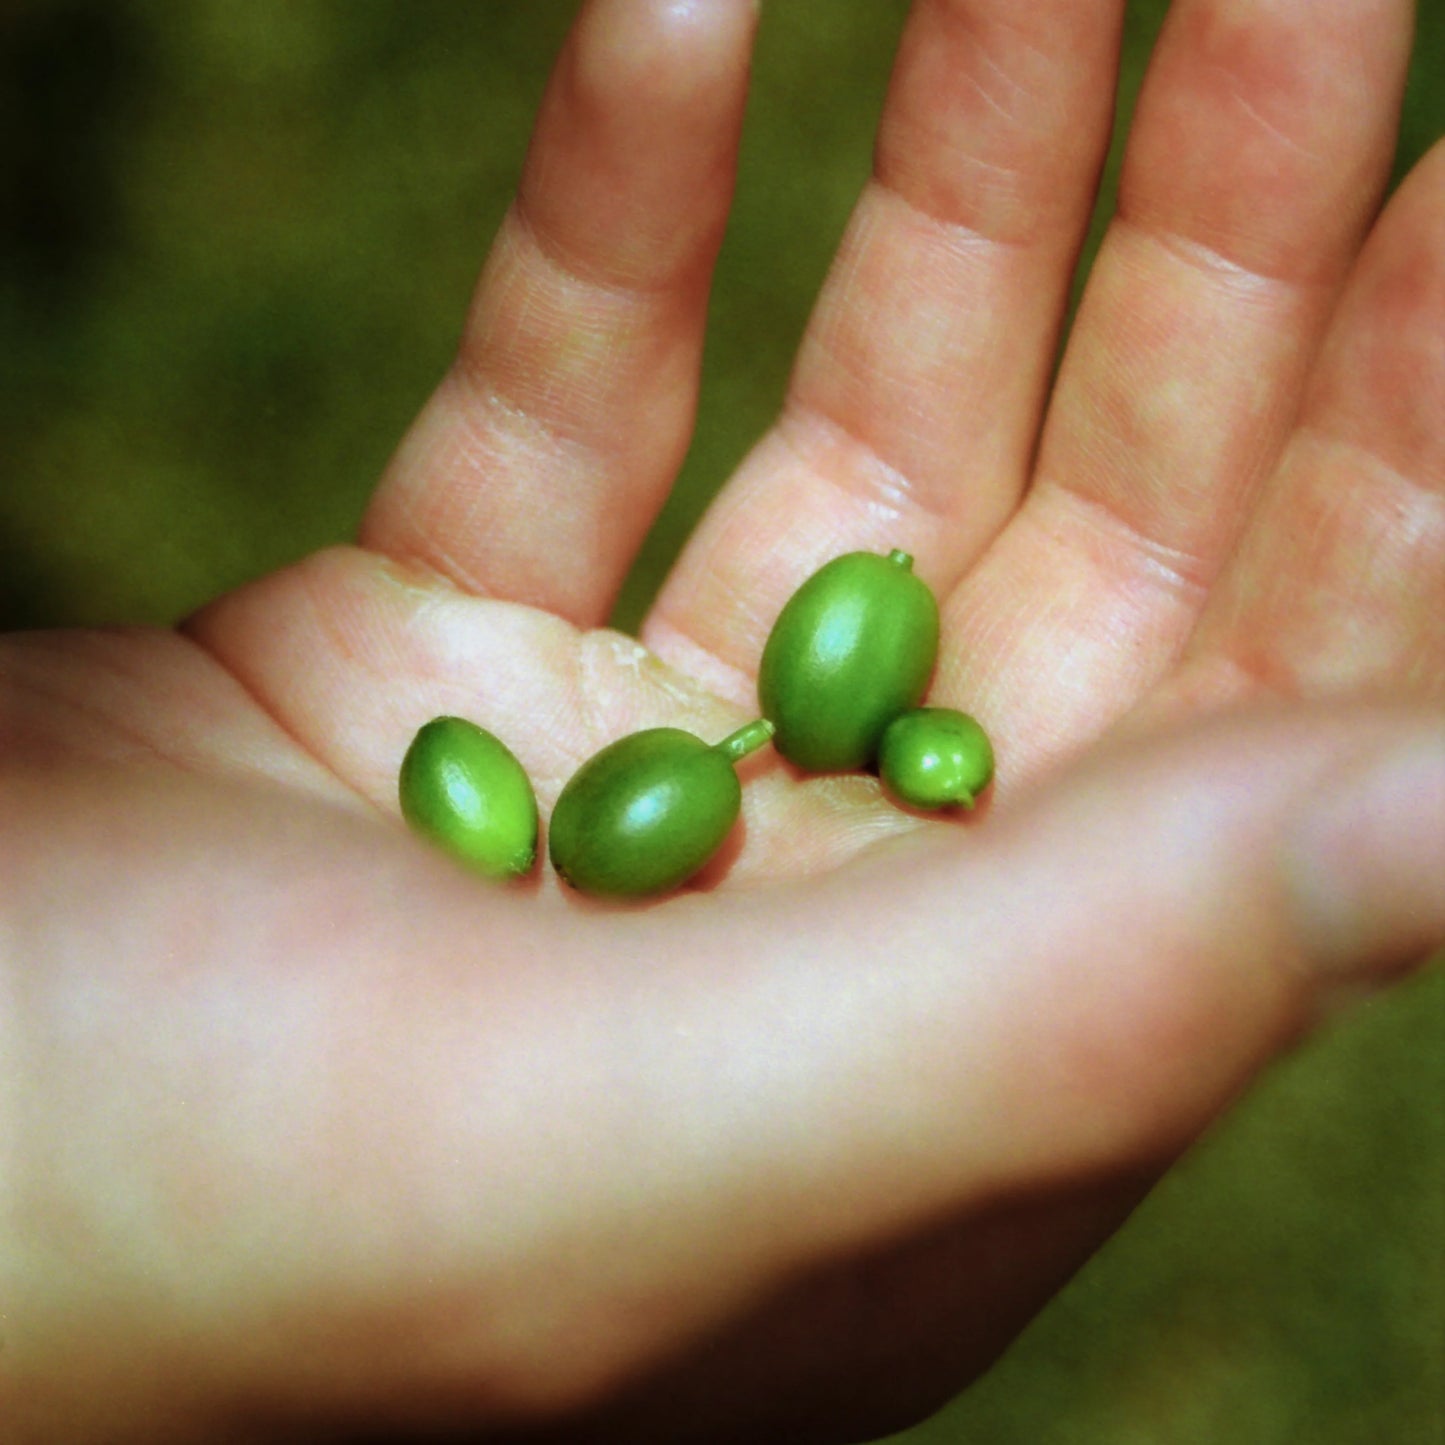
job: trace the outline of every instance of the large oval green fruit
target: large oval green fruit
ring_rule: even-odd
[[[578,891],[599,896],[640,897],[675,889],[699,871],[720,848],[738,817],[742,794],[733,764],[768,740],[773,727],[760,719],[713,746],[687,731],[668,727],[651,728],[619,739],[586,761],[559,794],[549,826],[549,853],[557,874]]]
[[[919,704],[934,669],[939,641],[939,609],[929,587],[912,572],[912,557],[898,550],[888,555],[861,552],[839,555],[812,575],[785,604],[766,642],[760,665],[758,689],[761,711],[776,727],[774,743],[781,754],[806,771],[823,772],[857,769],[871,764],[883,731],[895,716]]]
[[[529,873],[535,860],[539,817],[532,785],[519,761],[496,736],[463,718],[444,716],[430,720],[417,732],[401,764],[398,792],[402,815],[413,829],[476,871],[495,878],[511,878]]]

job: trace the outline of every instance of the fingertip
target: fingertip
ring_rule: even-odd
[[[710,260],[727,216],[757,15],[750,0],[592,0],[579,17],[545,101],[518,198],[530,227],[580,273],[653,292]]]
[[[594,0],[579,18],[575,35],[576,82],[604,96],[624,94],[640,83],[649,86],[657,99],[688,99],[708,80],[729,79],[735,74],[739,55],[747,52],[758,17],[757,0]]]

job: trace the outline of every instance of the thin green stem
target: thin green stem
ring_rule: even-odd
[[[714,745],[714,749],[722,754],[734,765],[769,741],[775,732],[774,724],[766,718],[759,718],[747,724]]]
[[[888,555],[887,560],[906,571],[912,571],[914,559],[912,555],[900,549],[892,549]]]

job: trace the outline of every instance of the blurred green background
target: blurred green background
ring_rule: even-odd
[[[576,4],[563,0],[0,0],[0,625],[170,621],[221,589],[349,534],[391,448],[448,363],[476,271],[514,184],[547,68]],[[1009,1445],[1442,1445],[1445,1431],[1445,982],[1439,969],[1317,1041],[1285,1066],[1180,1168],[989,1377],[936,1420],[899,1440]],[[776,0],[765,9],[735,217],[719,267],[696,445],[618,608],[630,625],[714,489],[776,410],[797,336],[870,159],[870,143],[905,0]],[[1397,176],[1445,129],[1445,2],[1423,0]],[[1121,119],[1127,110],[1165,6],[1153,0],[1130,5]]]

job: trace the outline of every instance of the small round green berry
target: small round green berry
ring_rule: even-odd
[[[971,808],[994,774],[994,754],[989,738],[980,724],[970,715],[949,708],[923,707],[900,714],[885,730],[879,747],[879,771],[884,784],[899,801],[918,809],[935,810],[953,806]]]
[[[509,749],[491,733],[464,719],[444,715],[427,722],[417,733],[400,765],[399,796],[403,817],[413,829],[474,870],[492,878],[507,879],[529,874],[535,862],[538,833],[538,814],[534,791],[524,769]]]

